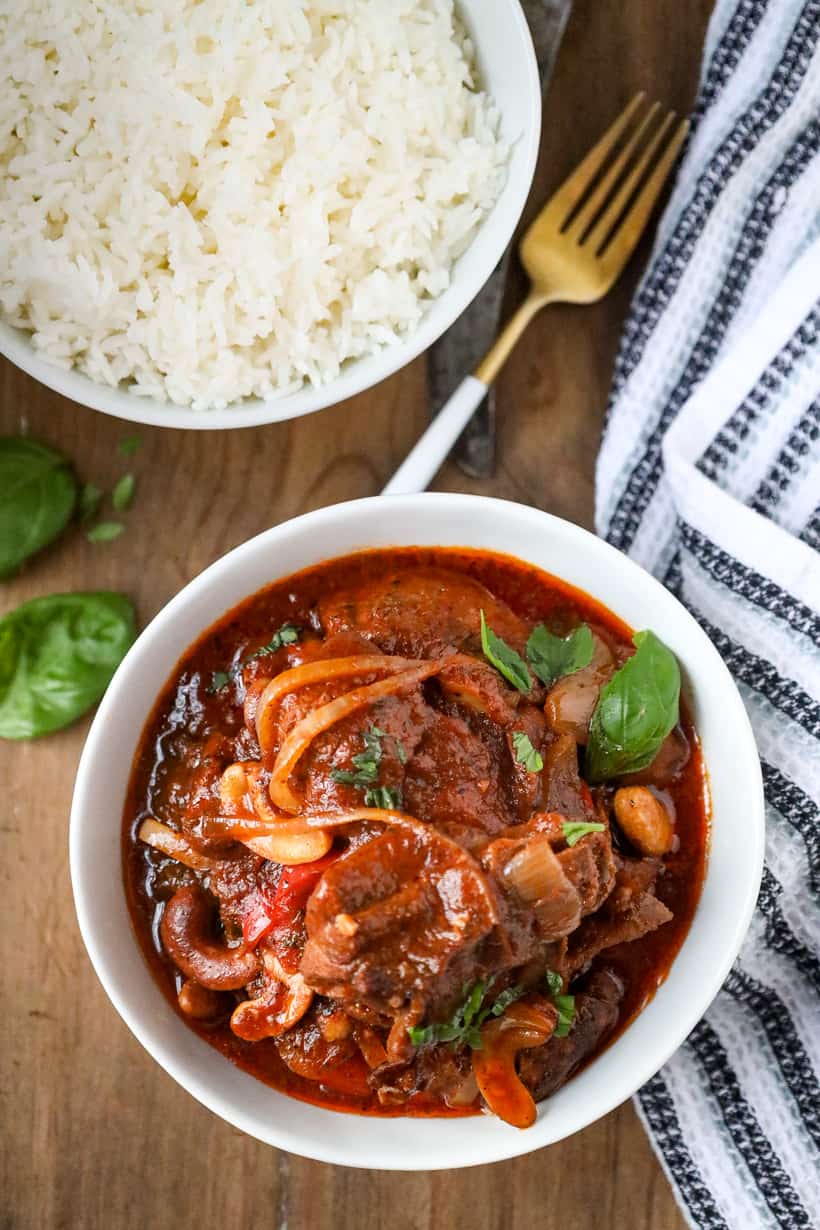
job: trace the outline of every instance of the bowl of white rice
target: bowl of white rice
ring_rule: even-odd
[[[140,0],[31,0],[0,12],[0,353],[44,384],[80,404],[132,421],[172,427],[229,428],[288,419],[335,404],[378,383],[424,351],[453,323],[485,283],[512,238],[531,185],[540,135],[540,83],[529,31],[518,0]]]

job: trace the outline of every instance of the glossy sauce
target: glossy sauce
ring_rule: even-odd
[[[474,1113],[472,1109],[457,1111],[419,1093],[403,1106],[388,1108],[380,1105],[366,1083],[368,1068],[359,1057],[329,1071],[326,1084],[301,1078],[283,1064],[273,1038],[250,1044],[233,1035],[226,1018],[215,1024],[197,1023],[180,1011],[175,997],[183,979],[159,942],[159,920],[177,868],[137,839],[137,829],[147,816],[171,823],[184,804],[189,753],[213,734],[232,736],[247,749],[249,737],[243,724],[241,678],[218,691],[210,690],[215,672],[226,672],[286,622],[318,631],[315,610],[318,597],[368,581],[387,570],[435,566],[455,570],[481,582],[529,624],[544,622],[559,635],[582,621],[600,625],[621,645],[632,647],[630,630],[601,604],[556,578],[512,558],[485,552],[438,548],[409,548],[367,552],[324,563],[269,586],[237,606],[202,636],[182,658],[162,692],[140,738],[124,812],[123,839],[124,880],[129,909],[139,943],[154,976],[185,1024],[244,1070],[288,1094],[335,1109],[387,1115],[454,1115]],[[688,931],[700,895],[706,862],[709,832],[707,780],[696,734],[683,706],[681,723],[693,751],[681,778],[668,789],[676,810],[677,852],[666,856],[655,893],[673,911],[674,919],[638,941],[607,950],[606,963],[620,975],[626,986],[617,1028],[605,1041],[608,1046],[651,998],[665,976]]]

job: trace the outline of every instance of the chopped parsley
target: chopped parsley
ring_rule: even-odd
[[[479,980],[470,989],[468,983],[463,986],[464,1001],[448,1022],[412,1027],[407,1030],[413,1046],[420,1046],[445,1042],[455,1047],[466,1045],[475,1050],[481,1049],[480,1028],[488,1018],[501,1016],[508,1006],[526,994],[526,989],[520,986],[513,986],[502,992],[490,1003],[483,1003],[493,980]]]
[[[575,995],[562,994],[563,986],[563,980],[557,972],[548,970],[545,976],[549,993],[550,999],[558,1014],[558,1021],[554,1033],[555,1037],[562,1038],[568,1035],[573,1025],[575,1016]]]
[[[541,772],[544,766],[543,758],[533,745],[527,734],[522,731],[517,731],[512,734],[512,740],[516,761],[524,766],[528,772],[535,773]]]
[[[381,741],[385,733],[373,725],[363,736],[364,750],[352,757],[353,770],[332,769],[330,776],[336,783],[345,784],[365,789],[377,782],[383,753]]]
[[[482,609],[480,613],[481,625],[481,640],[483,653],[492,666],[515,688],[524,693],[529,692],[532,686],[532,679],[525,662],[516,651],[493,632],[487,624],[484,612]]]
[[[565,820],[562,823],[563,835],[568,847],[573,847],[582,838],[590,833],[603,832],[606,826],[602,823],[594,822],[578,822]]]
[[[399,787],[378,786],[367,789],[364,799],[365,807],[389,810],[400,810],[402,806],[402,792]]]
[[[284,646],[292,644],[298,641],[301,635],[300,629],[293,624],[285,623],[280,627],[267,644],[252,652],[233,666],[227,671],[215,671],[206,690],[210,695],[220,691],[236,677],[248,663],[256,659],[275,653]]]

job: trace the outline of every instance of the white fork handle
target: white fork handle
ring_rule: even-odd
[[[473,376],[468,376],[459,386],[418,441],[382,492],[386,495],[417,493],[425,490],[445,460],[462,431],[488,391],[488,386]]]

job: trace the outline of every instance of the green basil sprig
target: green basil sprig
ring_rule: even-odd
[[[58,537],[67,524],[74,510],[77,497],[77,483],[66,459],[59,453],[31,439],[8,437],[0,439],[0,580],[14,574],[23,562]]]
[[[492,631],[486,621],[484,610],[480,611],[482,651],[491,665],[514,687],[525,694],[532,688],[532,680],[525,662],[516,651]]]
[[[17,740],[37,737],[63,728],[82,715],[101,698],[116,669],[136,636],[133,606],[125,596],[111,592],[52,594],[26,602],[0,620],[0,738]]]
[[[550,686],[559,679],[583,669],[591,663],[594,650],[594,639],[589,626],[583,623],[563,638],[553,634],[543,625],[536,627],[528,639],[526,650],[527,658],[534,673],[545,685]]]
[[[636,633],[633,639],[637,651],[614,675],[602,689],[591,720],[585,759],[585,776],[589,782],[598,782],[645,769],[656,756],[663,742],[679,720],[680,671],[676,658],[654,633],[648,630]]]

